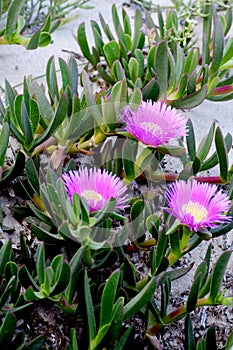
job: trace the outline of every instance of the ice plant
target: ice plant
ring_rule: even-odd
[[[90,208],[90,212],[101,210],[110,198],[116,199],[116,209],[124,209],[126,206],[126,200],[127,202],[126,193],[127,188],[124,184],[120,178],[115,175],[104,170],[94,168],[88,169],[87,167],[83,167],[77,171],[71,171],[67,174],[63,174],[63,178],[66,189],[69,197],[72,203],[73,193],[77,193],[81,197],[85,198]]]
[[[167,143],[172,139],[177,138],[182,136],[186,136],[187,131],[186,126],[186,122],[177,111],[176,109],[172,108],[164,103],[160,101],[154,103],[150,100],[146,102],[143,101],[137,110],[133,111],[128,108],[125,109],[123,115],[123,120],[126,125],[126,131],[142,143],[149,146],[156,147],[163,145]]]
[[[199,183],[194,180],[193,182],[189,181],[187,182],[180,180],[170,185],[167,190],[166,197],[168,208],[164,208],[167,212],[178,218],[181,224],[188,226],[192,230],[197,231],[201,228],[213,228],[221,224],[231,221],[231,217],[225,215],[224,212],[228,211],[230,206],[230,201],[228,195],[217,190],[217,186],[206,183]]]

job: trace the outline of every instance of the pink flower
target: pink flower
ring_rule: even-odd
[[[135,111],[130,110],[129,108],[125,109],[123,116],[123,120],[125,123],[127,132],[144,144],[154,147],[157,147],[164,144],[169,142],[171,139],[183,136],[186,136],[187,132],[186,125],[186,121],[179,115],[175,109],[159,101],[154,103],[151,100],[146,102],[142,101],[142,102],[138,109]]]
[[[166,195],[167,203],[169,208],[165,208],[166,211],[179,219],[182,224],[189,226],[190,230],[198,231],[200,228],[207,227],[214,228],[221,224],[228,223],[232,218],[222,213],[229,210],[230,206],[230,201],[227,195],[217,190],[217,186],[206,183],[199,183],[196,181],[190,182],[181,181],[181,180],[172,184],[168,187]]]
[[[116,198],[116,209],[123,209],[127,206],[125,204],[127,199],[125,193],[127,188],[121,180],[120,178],[115,175],[104,170],[93,168],[88,170],[86,166],[77,171],[71,171],[67,174],[63,174],[63,178],[66,188],[69,197],[72,203],[72,197],[73,193],[77,193],[81,197],[85,198],[88,203],[91,212],[101,210],[110,198]]]

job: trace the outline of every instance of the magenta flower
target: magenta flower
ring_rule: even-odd
[[[125,193],[127,188],[121,180],[120,178],[115,175],[104,170],[93,168],[88,170],[86,166],[77,171],[71,171],[67,174],[63,174],[63,178],[66,188],[69,197],[72,203],[72,197],[73,193],[77,193],[80,196],[86,199],[89,206],[91,212],[101,210],[106,203],[110,198],[116,198],[116,209],[124,209],[126,206],[126,201],[127,201]]]
[[[143,101],[137,110],[133,111],[128,108],[124,109],[123,120],[126,125],[126,129],[128,133],[144,144],[154,147],[157,147],[169,142],[172,139],[183,136],[186,136],[187,132],[186,125],[186,121],[179,115],[175,109],[168,106],[164,103],[159,101],[154,103],[154,105],[151,100],[146,102]]]
[[[168,206],[165,210],[180,220],[183,225],[189,226],[190,230],[198,231],[201,228],[207,228],[205,227],[214,228],[221,224],[228,223],[232,218],[222,213],[229,210],[230,206],[230,201],[227,195],[217,190],[217,186],[206,183],[198,183],[197,181],[189,182],[182,181],[180,180],[170,185],[167,190],[166,197]]]

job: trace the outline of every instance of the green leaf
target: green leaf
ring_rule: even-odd
[[[38,292],[40,288],[35,281],[25,265],[23,265],[19,268],[19,272],[18,276],[21,283],[24,288],[26,288],[30,287],[36,289]]]
[[[102,115],[101,114],[97,105],[96,104],[91,87],[88,74],[84,69],[82,72],[82,80],[86,96],[87,104],[88,107],[92,107],[90,109],[90,113],[92,114],[93,118],[97,123],[98,125],[102,125],[103,123]]]
[[[46,47],[47,46],[51,43],[52,39],[51,35],[50,34],[50,33],[45,32],[41,32],[40,34],[38,46],[42,47]]]
[[[225,350],[231,350],[233,346],[233,333],[232,331],[229,337],[228,336],[227,342],[225,348]]]
[[[4,34],[4,38],[9,41],[11,41],[11,38],[14,32],[16,31],[17,25],[18,20],[22,6],[24,2],[23,0],[12,0],[7,12],[6,26]]]
[[[6,153],[8,145],[9,140],[10,132],[9,124],[5,122],[2,127],[0,135],[0,166],[3,166],[5,162]]]
[[[195,339],[192,326],[191,320],[189,315],[187,315],[185,319],[185,350],[196,350],[195,343]]]
[[[111,68],[113,64],[115,61],[120,59],[120,49],[119,44],[115,41],[113,40],[104,45],[103,50],[108,66]]]
[[[12,291],[15,286],[17,280],[16,276],[12,276],[8,282],[4,285],[4,289],[2,293],[1,292],[0,301],[0,306],[1,308],[7,305],[8,304],[11,297]]]
[[[189,52],[185,61],[184,72],[191,74],[196,68],[197,67],[200,55],[199,48],[197,48],[193,47]]]
[[[78,28],[77,37],[78,43],[83,54],[92,65],[95,66],[97,62],[94,61],[94,58],[90,51],[88,43],[86,33],[85,24],[84,22],[80,24]]]
[[[155,59],[156,51],[157,47],[155,45],[151,47],[148,53],[147,64],[147,68],[148,66],[149,71],[154,71],[155,69]]]
[[[20,232],[20,242],[21,254],[23,263],[27,266],[28,269],[32,270],[32,265],[29,252],[29,249],[27,245],[25,237],[23,233],[24,232]]]
[[[4,271],[5,266],[7,262],[11,260],[12,254],[11,241],[9,240],[3,244],[0,250],[0,277],[1,277]]]
[[[111,324],[106,335],[107,343],[110,348],[116,341],[120,333],[122,327],[123,317],[123,309],[124,299],[125,298],[121,297],[119,298],[118,298],[115,304],[114,304],[112,316]]]
[[[5,79],[5,91],[6,105],[9,105],[11,114],[14,118],[14,109],[15,99],[18,94],[17,93],[15,89],[11,87],[11,86],[7,79]]]
[[[187,72],[186,71],[184,68],[184,52],[182,48],[178,45],[177,46],[175,52],[174,59],[175,57],[175,83],[174,90],[178,85],[179,83],[183,72]],[[171,57],[173,57],[172,54]]]
[[[39,181],[38,172],[36,168],[33,160],[31,159],[33,158],[28,158],[26,162],[25,168],[26,172],[26,175],[29,183],[32,187],[35,192],[38,193],[39,193],[39,187],[40,189]]]
[[[31,85],[30,83],[30,96],[35,95],[36,100],[37,100],[42,118],[45,125],[48,126],[52,120],[54,116],[54,112],[48,100],[42,87],[35,81],[33,81]]]
[[[116,199],[114,198],[110,198],[108,201],[101,210],[102,211],[97,212],[97,213],[94,217],[96,221],[95,220],[95,224],[99,224],[105,221],[114,211],[116,207]]]
[[[129,104],[131,107],[131,109],[133,109],[136,107],[134,106],[139,107],[142,101],[142,95],[141,90],[135,87],[133,91],[132,92],[132,93],[129,98]]]
[[[148,231],[149,231],[152,236],[152,237],[157,238],[158,233],[160,224],[160,220],[158,216],[155,214],[150,214],[152,215],[148,215],[146,219],[146,227]]]
[[[193,268],[194,264],[195,263],[190,263],[192,264],[185,268],[177,268],[166,272],[164,276],[168,276],[171,281],[177,280],[178,279],[184,276]],[[163,282],[163,279],[162,280]]]
[[[137,60],[133,57],[131,57],[128,64],[129,66],[130,77],[133,83],[135,83],[137,78],[138,78],[139,74],[139,65]]]
[[[13,276],[17,276],[18,270],[18,266],[15,262],[11,261],[8,261],[5,266],[4,273],[6,281],[9,281]]]
[[[217,345],[216,333],[215,326],[211,325],[207,331],[206,340],[206,349],[217,350],[218,350]]]
[[[49,15],[49,17],[48,15],[46,19],[45,17],[45,20],[42,27],[41,26],[41,31],[44,32],[49,32],[51,25],[51,15]]]
[[[57,107],[53,118],[51,121],[49,126],[48,127],[41,136],[36,139],[35,144],[36,145],[40,144],[40,143],[46,139],[48,139],[56,130],[60,125],[65,118],[67,114],[67,109],[68,105],[67,96],[63,94],[60,98],[59,103]]]
[[[208,90],[208,89],[206,85],[203,85],[201,89],[189,95],[179,99],[175,100],[171,100],[167,101],[170,106],[181,109],[191,109],[201,104],[206,97]]]
[[[139,312],[142,307],[149,302],[153,295],[155,291],[156,287],[156,279],[152,278],[148,284],[133,298],[124,306],[124,320],[125,320],[131,317],[136,313]]]
[[[226,268],[232,252],[230,251],[224,251],[218,259],[214,267],[213,271],[211,275],[211,282],[209,299],[214,303],[215,302],[219,292],[224,276]]]
[[[196,350],[207,350],[206,347],[206,340],[204,339],[199,339],[197,343]]]
[[[155,275],[159,268],[161,264],[167,248],[168,242],[168,237],[165,230],[162,230],[160,234],[159,235],[156,252],[155,259],[155,265],[153,268],[154,272],[153,275]]]
[[[141,11],[136,10],[134,20],[134,33],[132,45],[132,53],[135,49],[139,48],[140,49],[144,46],[145,36],[142,31],[142,16],[140,12]]]
[[[157,7],[158,15],[159,27],[161,39],[164,39],[165,35],[164,31],[165,27],[165,26],[162,13],[160,6]]]
[[[39,44],[40,36],[41,32],[40,34],[40,31],[41,30],[37,31],[33,34],[28,43],[26,47],[28,51],[29,50],[33,50],[37,48]]]
[[[124,28],[124,32],[128,35],[131,36],[131,26],[130,19],[126,12],[124,8],[122,6],[122,15]]]
[[[40,285],[43,283],[44,283],[45,277],[45,251],[44,244],[42,243],[40,243],[37,248],[35,260],[36,268],[38,279],[38,281]]]
[[[53,55],[49,60],[47,64],[46,71],[46,79],[49,90],[49,93],[53,103],[56,101],[54,100],[59,100],[59,92],[57,79],[55,63],[55,59]]]
[[[195,279],[191,287],[188,298],[186,305],[187,312],[189,313],[194,310],[195,310],[198,298],[198,295],[201,282],[202,278],[202,273],[200,272],[199,274],[195,276]]]
[[[109,323],[112,317],[113,307],[116,294],[120,276],[120,270],[115,270],[111,275],[106,283],[102,294],[100,308],[100,328]]]
[[[122,268],[124,275],[124,279],[130,287],[135,287],[136,285],[136,270],[134,264],[131,262],[126,258],[121,268]]]
[[[156,101],[158,98],[160,94],[160,86],[158,82],[155,78],[153,78],[143,87],[142,92],[143,100],[145,101],[151,99],[152,101]]]
[[[68,263],[63,260],[63,256],[61,255],[57,255],[53,260],[51,264],[52,269],[53,267],[54,273],[54,284],[51,289],[50,292],[50,297],[52,297],[59,294],[64,291],[67,287],[70,281],[70,275],[71,277],[70,271],[70,267]]]
[[[178,156],[182,155],[185,151],[185,148],[182,146],[180,146],[166,145],[167,144],[156,147],[156,149],[159,153],[164,154],[168,154],[175,157]]]
[[[185,93],[186,95],[188,80],[188,75],[187,73],[183,73],[181,77],[179,82],[178,83],[178,90],[175,96],[176,99],[180,99],[184,98]]]
[[[85,249],[89,249],[81,246],[73,256],[69,264],[71,271],[71,276],[67,294],[68,294],[68,302],[71,303],[72,303],[73,298],[77,289],[78,280],[79,274],[82,268],[83,268],[83,264],[82,260]]]
[[[227,149],[221,130],[219,127],[217,127],[215,137],[215,143],[217,155],[219,163],[220,171],[220,176],[223,181],[227,181],[228,179],[228,160]]]
[[[143,199],[139,199],[135,201],[131,207],[130,214],[130,218],[131,222],[137,221],[137,224],[135,225],[138,225],[138,220],[141,216],[140,215],[142,214],[145,204]]]
[[[126,47],[126,43],[123,28],[120,22],[116,6],[114,3],[112,6],[112,18],[115,30],[119,39],[123,41],[123,42]]]
[[[19,169],[23,169],[24,167],[25,160],[25,156],[22,152],[18,152],[16,156],[15,162],[13,166],[7,171],[3,173],[3,176],[0,183],[1,186],[5,185],[6,183],[15,177],[19,175]]]
[[[213,57],[212,62],[210,68],[210,75],[213,76],[218,70],[221,64],[222,59],[223,55],[224,41],[224,36],[222,23],[219,17],[217,17],[215,21],[214,31],[213,44]]]
[[[126,79],[122,78],[124,79],[122,81],[118,81],[113,87],[111,92],[111,96],[109,98],[107,102],[108,102],[112,103],[116,111],[116,115],[115,118],[119,123],[119,118],[123,107],[126,105],[127,87],[126,83]],[[120,61],[116,61],[116,65],[118,62],[120,66]],[[121,76],[124,77],[124,76],[125,75]]]
[[[2,349],[6,349],[9,348],[10,344],[15,332],[17,320],[14,314],[8,312],[5,317],[1,325],[0,330],[0,346]]]
[[[144,73],[144,56],[142,52],[142,50],[138,49],[136,49],[135,52],[135,57],[138,63],[139,67],[138,76],[142,79],[143,79]]]
[[[65,349],[66,350],[78,350],[78,344],[77,339],[76,332],[75,328],[71,328],[70,331],[70,344],[67,345]]]
[[[207,156],[210,150],[214,136],[215,128],[216,123],[214,122],[213,122],[210,128],[208,133],[202,140],[198,148],[197,153],[197,158],[202,162]]]
[[[31,124],[32,132],[34,135],[35,133],[39,123],[40,115],[38,103],[34,99],[30,99],[29,102],[29,116]]]
[[[97,29],[97,23],[95,21],[91,21],[92,28],[95,42],[95,45],[97,49],[99,55],[103,55],[103,48],[104,44],[101,33]]]
[[[69,85],[70,88],[72,84],[71,81],[72,75],[69,73],[71,73],[68,66],[65,61],[61,58],[59,58],[59,64],[61,72],[62,80],[62,92],[64,93],[66,89]],[[77,75],[75,74],[76,76],[75,78],[77,79]],[[77,91],[75,90],[73,93],[74,93]],[[73,72],[75,73],[77,72]]]
[[[190,159],[193,162],[196,157],[196,146],[195,135],[193,125],[190,119],[189,118],[187,122],[188,134],[186,138],[188,151]]]
[[[223,54],[222,60],[221,62],[221,66],[225,64],[231,59],[232,59],[233,55],[233,38],[231,38],[233,37],[229,38],[224,49]]]
[[[84,280],[84,291],[86,307],[86,311],[88,324],[89,344],[91,344],[92,340],[94,340],[96,336],[96,326],[94,310],[91,294],[90,289],[87,271],[85,269]]]
[[[108,24],[107,25],[101,13],[99,13],[99,17],[100,19],[101,25],[109,41],[110,40],[114,40],[114,38],[113,34],[112,34]]]
[[[24,345],[23,350],[40,350],[42,347],[44,343],[44,335],[40,335],[38,336],[28,343]],[[74,347],[72,350],[76,350]],[[17,350],[19,350],[18,348]]]
[[[24,101],[22,101],[22,130],[23,132],[26,145],[25,146],[30,149],[30,147],[34,141],[33,134],[29,117]]]
[[[181,250],[180,241],[179,232],[177,231],[172,234],[169,234],[169,239],[171,247],[171,252],[176,256],[180,257],[182,254]],[[168,233],[167,234],[168,236]]]
[[[99,63],[97,66],[97,69],[99,74],[104,80],[105,81],[111,85],[114,85],[115,81],[115,80],[112,76],[108,74],[103,66]],[[116,62],[113,63],[116,64]],[[116,70],[114,69],[113,69],[114,71]]]
[[[130,182],[134,180],[135,180],[136,174],[135,176],[134,161],[136,157],[137,147],[137,143],[130,140],[126,140],[124,143],[123,147],[122,152],[123,165],[125,173],[125,181]]]
[[[166,97],[168,84],[168,52],[167,43],[166,41],[162,41],[158,44],[155,57],[155,70],[157,78],[159,83],[160,89],[160,99],[164,99],[162,98]]]
[[[32,228],[32,231],[38,239],[46,242],[47,243],[57,244],[60,242],[64,242],[64,240],[62,236],[58,234],[53,234],[45,229],[44,229],[41,227],[35,226],[37,225],[32,225],[31,230]]]
[[[171,282],[169,277],[167,276],[165,276],[163,283],[161,287],[161,316],[163,320],[166,316],[167,310],[168,307],[171,290]]]
[[[202,33],[203,31],[202,40],[202,61],[203,65],[206,64],[208,64],[209,66],[210,60],[210,49],[209,47],[211,30],[212,18],[212,12],[211,5],[210,3],[206,3],[206,5],[204,6],[203,17],[203,26]]]
[[[127,329],[121,337],[117,342],[117,343],[113,349],[114,350],[124,350],[126,349],[126,345],[131,337],[131,336],[133,332],[133,326],[128,327]]]
[[[71,56],[68,62],[69,76],[70,74],[71,84],[71,88],[72,96],[76,95],[78,91],[78,82],[79,78],[78,69],[77,63],[74,57]],[[62,64],[63,66],[62,62],[60,66],[62,73]],[[62,76],[65,82],[65,77]],[[68,82],[67,80],[67,84],[68,86]],[[59,63],[60,65],[60,60]],[[65,83],[64,84],[65,86]]]
[[[211,157],[209,157],[206,161],[202,163],[200,170],[203,171],[207,170],[211,168],[212,168],[218,164],[218,157],[216,152],[214,152]],[[232,138],[231,134],[228,133],[224,139],[224,140],[226,147],[227,152],[229,152],[231,150],[232,144]]]

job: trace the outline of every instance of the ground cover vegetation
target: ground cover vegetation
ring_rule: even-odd
[[[223,344],[219,345],[214,324],[209,328],[204,337],[196,338],[192,323],[192,315],[195,310],[206,306],[231,308],[233,304],[232,281],[226,285],[224,281],[232,251],[229,247],[212,261],[212,242],[222,235],[232,235],[233,168],[228,158],[232,147],[232,134],[224,134],[215,121],[207,127],[207,134],[199,143],[191,120],[186,118],[185,111],[198,106],[206,99],[215,102],[233,99],[233,39],[229,34],[232,27],[232,8],[228,3],[220,13],[214,2],[206,1],[200,7],[203,30],[201,46],[197,47],[192,36],[184,36],[183,28],[189,24],[180,22],[179,13],[171,9],[164,14],[160,7],[156,7],[158,21],[147,11],[144,24],[141,11],[136,10],[133,25],[124,6],[121,12],[113,4],[112,11],[113,31],[100,13],[99,22],[91,21],[94,45],[90,47],[84,22],[77,28],[77,43],[86,62],[80,67],[74,55],[68,61],[58,60],[58,73],[54,57],[49,58],[46,69],[46,83],[40,84],[31,77],[25,77],[20,93],[6,80],[0,106],[0,176],[1,204],[0,219],[2,238],[0,253],[0,349],[128,349],[134,344],[135,349],[162,349],[161,333],[164,328],[184,319],[182,347],[187,350],[233,349],[233,333],[227,334]],[[21,226],[18,245],[12,243],[9,227],[4,224],[5,209],[4,198],[9,198],[12,190],[18,200],[9,208]],[[193,279],[187,296],[175,308],[171,308],[171,288],[176,279],[184,280],[193,268]],[[20,31],[24,24],[9,12],[17,2],[12,0],[2,38],[17,43],[14,39],[24,37]],[[51,17],[47,16],[45,23],[27,42],[27,48],[36,48],[45,36],[51,39]],[[192,252],[204,247],[204,260],[197,266],[192,262],[184,266],[179,263]],[[43,325],[38,314],[50,310],[50,320]],[[167,166],[168,159],[180,163],[175,172]],[[195,13],[190,20],[198,20]],[[17,146],[12,146],[13,139]]]

